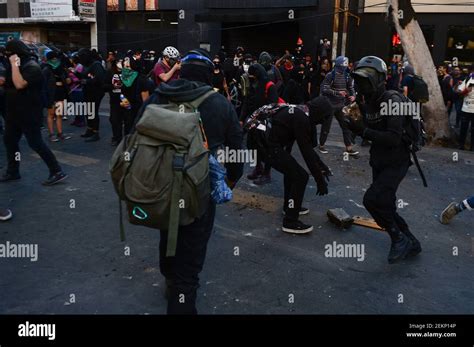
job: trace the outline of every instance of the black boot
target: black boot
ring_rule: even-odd
[[[250,180],[255,180],[259,178],[262,175],[263,171],[263,167],[261,163],[259,164],[257,164],[257,165],[253,171],[246,177]]]
[[[408,227],[409,226],[403,225],[404,226],[398,225],[401,232],[409,238],[412,243],[412,249],[409,255],[412,256],[414,256],[420,253],[422,250],[420,242],[416,238],[410,231]]]
[[[393,226],[387,229],[387,233],[388,232],[391,238],[392,242],[388,258],[389,265],[395,263],[403,259],[413,250],[413,246],[411,240],[404,234],[403,234],[395,223]]]

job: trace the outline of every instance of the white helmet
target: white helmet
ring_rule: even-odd
[[[180,57],[180,53],[179,52],[175,47],[169,46],[165,48],[162,53],[163,56],[166,57],[173,59],[177,59]]]

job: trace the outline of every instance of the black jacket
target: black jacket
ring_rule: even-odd
[[[373,102],[369,102],[365,105],[362,105],[361,110],[364,114],[366,123],[368,127],[364,132],[363,137],[372,141],[370,152],[370,163],[372,167],[397,166],[410,160],[410,153],[408,145],[403,139],[403,131],[408,118],[406,115],[380,115],[381,103],[388,103],[389,98],[394,103],[406,101],[400,95],[396,94],[390,95],[380,90],[380,95],[373,98]]]
[[[296,141],[308,168],[316,181],[323,180],[322,171],[328,171],[327,167],[320,158],[313,148],[313,141],[315,129],[315,125],[307,114],[298,108],[294,108],[291,114],[289,106],[275,114],[272,118],[272,130],[269,139],[272,145],[284,147],[292,146],[295,141]]]
[[[218,93],[216,93],[205,100],[198,109],[200,113],[208,143],[210,151],[214,153],[219,149],[225,147],[237,150],[242,149],[243,133],[236,113],[231,103],[225,97]],[[201,82],[194,82],[183,79],[179,79],[170,82],[161,84],[144,104],[138,115],[137,120],[143,114],[143,110],[147,105],[152,103],[159,104],[166,104],[171,99],[175,102],[182,102],[191,101],[206,93],[213,88]],[[243,174],[243,163],[226,163],[227,176],[230,181],[237,182]]]

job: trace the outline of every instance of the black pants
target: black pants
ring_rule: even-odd
[[[210,238],[214,223],[216,206],[213,202],[210,202],[208,209],[204,215],[188,226],[179,227],[176,254],[174,257],[165,257],[168,237],[167,230],[161,230],[160,249],[160,270],[163,276],[171,283],[167,311],[168,314],[197,314],[196,304],[197,290],[199,287],[199,274],[202,270],[204,263],[207,249],[207,245]]]
[[[252,150],[257,150],[257,163],[256,168],[261,170],[263,166],[263,174],[267,175],[270,173],[271,169],[271,165],[266,158],[266,153],[265,153],[260,150],[259,151],[259,146],[254,138],[249,133],[247,136],[247,149]]]
[[[284,206],[283,208],[286,213],[284,221],[291,222],[297,221],[299,217],[299,212],[301,208],[307,183],[309,178],[309,176],[305,169],[301,166],[289,152],[282,147],[273,147],[269,149],[269,161],[272,167],[284,175]]]
[[[95,132],[99,132],[100,124],[100,119],[99,110],[101,102],[104,96],[104,94],[100,94],[98,95],[94,95],[93,97],[89,97],[84,100],[87,102],[92,102],[94,105],[94,109],[95,113],[94,117],[87,117],[87,127]]]
[[[464,148],[469,128],[469,124],[470,124],[471,132],[471,139],[470,150],[473,151],[474,149],[474,113],[461,112],[461,116],[460,135],[460,146],[463,150]]]
[[[112,126],[113,140],[120,141],[122,138],[130,133],[134,123],[138,110],[134,109],[128,110],[113,102],[110,106],[110,122]]]
[[[351,146],[352,144],[352,134],[344,121],[344,116],[341,108],[335,110],[334,115],[340,126],[342,130],[343,134],[343,140],[346,147]],[[324,146],[327,140],[331,127],[333,117],[330,117],[324,121],[321,128],[320,143],[321,146]]]
[[[30,124],[26,125],[17,123],[7,119],[5,123],[4,142],[6,148],[7,160],[8,164],[7,173],[13,175],[19,174],[20,161],[18,160],[17,155],[20,151],[19,146],[19,142],[23,134],[26,138],[31,149],[35,151],[43,160],[47,165],[51,175],[60,171],[61,169],[54,155],[43,140],[41,133],[40,124]]]
[[[372,184],[366,192],[364,196],[363,204],[380,227],[389,228],[395,223],[402,228],[407,225],[406,224],[402,217],[397,214],[396,193],[400,183],[406,175],[409,167],[409,162],[407,162],[398,166],[393,166],[381,168],[373,168],[373,180]]]

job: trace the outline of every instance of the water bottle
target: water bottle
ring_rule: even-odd
[[[128,102],[129,104],[129,106],[125,109],[130,110],[132,107],[130,103],[129,103],[127,98],[122,94],[121,93],[120,98],[121,102]]]

